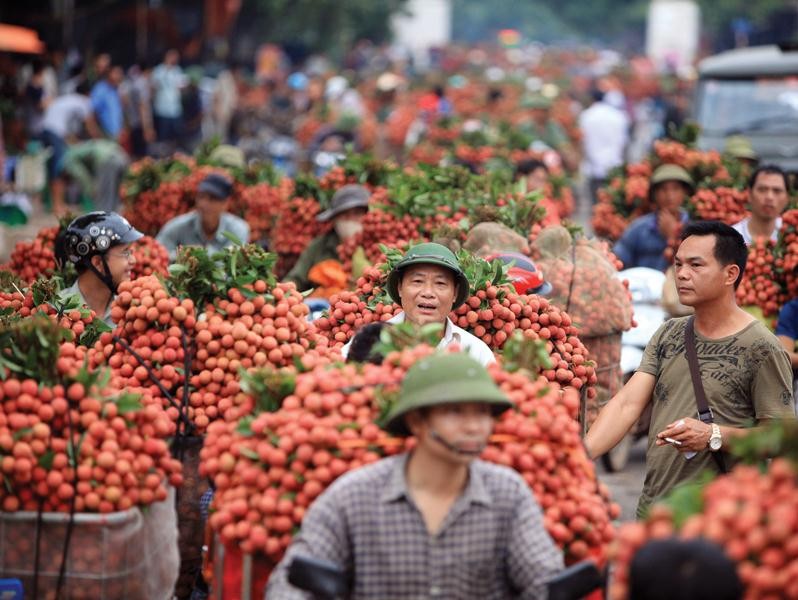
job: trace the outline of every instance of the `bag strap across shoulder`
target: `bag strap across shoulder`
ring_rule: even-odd
[[[690,371],[698,412],[699,419],[706,424],[712,424],[714,421],[714,416],[710,407],[709,407],[700,373],[695,340],[695,329],[694,324],[695,318],[694,315],[689,317],[686,325],[685,334],[685,352]],[[721,473],[726,473],[727,471],[723,455],[719,451],[711,453]]]

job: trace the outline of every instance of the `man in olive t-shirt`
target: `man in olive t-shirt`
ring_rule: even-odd
[[[585,444],[591,457],[599,456],[614,447],[635,424],[648,404],[652,401],[652,420],[649,432],[646,478],[637,513],[641,516],[652,502],[666,494],[676,485],[692,478],[706,468],[717,469],[711,452],[725,452],[731,439],[745,436],[751,429],[773,419],[795,417],[791,401],[792,375],[788,358],[775,336],[736,304],[735,291],[741,280],[747,260],[747,248],[741,234],[723,223],[710,221],[690,224],[684,229],[675,259],[676,284],[680,302],[695,310],[694,328],[701,381],[714,417],[713,424],[700,420],[685,350],[685,331],[689,318],[674,319],[663,324],[648,345],[639,369],[624,387],[603,409],[585,438]]]
[[[791,388],[792,373],[786,357],[774,335],[760,321],[753,321],[737,333],[718,339],[708,339],[696,330],[696,347],[704,390],[716,424],[739,428],[749,427],[765,419],[774,419],[792,415]],[[637,372],[652,374],[656,379],[652,399],[653,404],[650,431],[661,432],[670,424],[684,417],[697,415],[696,399],[685,353],[685,331],[689,316],[670,320],[663,324],[648,344]],[[639,511],[681,482],[692,478],[705,469],[717,469],[710,451],[699,452],[692,460],[673,450],[672,444],[656,445],[656,437],[650,436],[646,456],[646,476],[639,507]],[[726,466],[731,466],[731,458],[725,455]]]

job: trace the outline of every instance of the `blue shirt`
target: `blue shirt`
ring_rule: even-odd
[[[794,340],[798,340],[798,297],[786,303],[782,308],[779,314],[775,332],[776,336],[784,336]]]
[[[174,260],[179,246],[198,246],[206,248],[209,253],[214,253],[234,243],[223,234],[227,232],[233,234],[244,244],[248,243],[250,231],[249,226],[245,220],[226,212],[221,215],[220,222],[217,230],[211,238],[207,237],[203,231],[199,215],[195,210],[173,218],[164,225],[156,238],[169,251],[170,259]]]
[[[663,254],[667,246],[667,241],[660,231],[657,222],[657,213],[650,213],[639,218],[632,222],[618,241],[614,244],[613,251],[623,263],[625,269],[636,267],[645,267],[655,269],[664,272],[670,264]],[[687,212],[681,211],[681,221],[684,225],[688,218]]]
[[[93,109],[98,122],[105,134],[114,139],[118,138],[123,126],[123,113],[122,104],[117,89],[105,80],[102,80],[95,85],[91,92],[91,100]]]

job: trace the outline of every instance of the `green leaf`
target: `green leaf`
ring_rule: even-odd
[[[224,231],[222,235],[227,239],[237,246],[241,246],[244,244],[240,238],[239,238],[234,234],[228,231]]]
[[[701,474],[698,478],[690,482],[679,485],[665,498],[664,503],[673,510],[674,522],[677,528],[681,527],[690,516],[702,512],[704,504],[702,492],[705,486],[715,478],[716,474],[714,470],[708,469]]]
[[[251,424],[255,417],[247,416],[240,419],[239,420],[235,430],[238,434],[246,437],[250,437],[254,434],[251,429]]]
[[[172,263],[168,268],[170,275],[176,275],[186,273],[188,269],[187,265],[178,263]]]
[[[12,437],[13,437],[14,441],[18,441],[27,436],[32,435],[33,431],[31,427],[26,427],[15,432]]]
[[[116,405],[119,413],[123,415],[141,410],[142,407],[140,395],[126,392],[112,400]]]
[[[39,458],[38,465],[45,469],[49,471],[52,467],[54,459],[55,451],[49,450]]]
[[[259,457],[258,453],[251,449],[246,447],[239,447],[239,452],[241,455],[254,461],[259,461]]]

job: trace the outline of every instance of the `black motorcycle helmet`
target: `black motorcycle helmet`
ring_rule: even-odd
[[[95,211],[75,218],[59,236],[56,241],[56,259],[59,264],[72,263],[79,274],[88,269],[92,270],[115,295],[116,289],[105,255],[107,251],[116,246],[130,244],[142,238],[143,234],[137,230],[122,216],[113,212]],[[91,258],[96,255],[101,256],[104,272],[100,272],[92,263]]]

